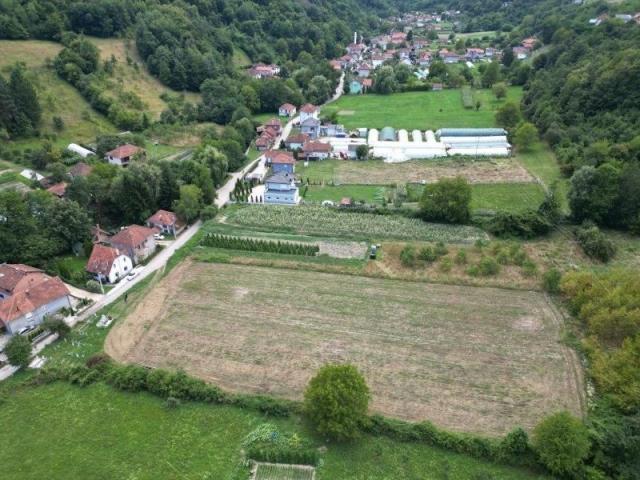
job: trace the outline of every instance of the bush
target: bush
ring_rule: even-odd
[[[282,463],[312,465],[317,465],[319,461],[319,452],[307,441],[302,439],[296,434],[290,435],[281,433],[275,425],[268,423],[260,425],[254,430],[248,434],[243,441],[242,445],[245,450],[246,457],[256,461],[261,461],[275,463]]]
[[[460,176],[452,179],[441,179],[437,182],[433,184],[425,186],[420,202],[420,212],[423,219],[429,221],[442,222],[460,224],[465,224],[469,222],[470,218],[471,188],[466,180]]]
[[[581,421],[564,411],[552,415],[544,419],[535,427],[533,437],[533,446],[543,464],[553,473],[559,475],[568,475],[576,473],[589,452],[591,444],[588,431]]]
[[[434,252],[436,256],[441,257],[448,254],[448,250],[444,243],[440,241],[439,241],[434,248]]]
[[[86,288],[89,292],[96,293],[101,293],[101,288],[100,283],[94,280],[90,280],[86,282]]]
[[[596,225],[585,225],[577,229],[575,233],[577,240],[585,254],[592,258],[594,258],[605,263],[615,256],[616,252],[616,245],[604,235]]]
[[[519,237],[527,239],[534,238],[546,234],[551,230],[553,226],[551,222],[536,210],[530,210],[522,213],[503,212],[499,212],[487,223],[486,227],[489,232],[500,237]]]
[[[443,258],[443,259],[440,264],[439,269],[442,272],[447,273],[451,271],[453,263],[451,259],[451,258],[446,257],[448,258]]]
[[[57,333],[59,336],[59,338],[64,338],[69,332],[70,334],[71,328],[62,319],[54,318],[46,318],[43,324],[43,328],[49,330],[53,333]]]
[[[304,394],[304,411],[319,433],[339,441],[351,440],[358,437],[362,426],[366,421],[366,417],[370,395],[364,378],[354,365],[335,365],[329,364],[322,367],[311,380]]]
[[[180,406],[181,404],[180,400],[178,398],[172,397],[168,397],[165,401],[165,407],[168,409],[174,409]]]
[[[432,247],[428,246],[426,246],[421,248],[418,254],[418,258],[423,261],[426,262],[430,263],[436,260],[437,260],[437,256],[434,251]]]
[[[507,434],[501,441],[499,446],[502,457],[517,457],[530,451],[528,436],[526,432],[521,428],[518,427]]]
[[[400,260],[403,266],[412,268],[415,267],[416,261],[416,256],[414,247],[410,245],[406,245],[400,252]]]
[[[215,205],[206,205],[201,211],[200,216],[202,220],[210,220],[216,217],[219,211],[218,207]]]
[[[477,274],[481,276],[492,276],[498,274],[500,270],[500,267],[496,260],[491,257],[483,256],[477,265]]]
[[[127,391],[136,392],[142,391],[146,389],[146,383],[149,372],[146,368],[135,365],[129,365],[117,368],[113,370],[107,379],[108,383],[118,389]]]
[[[522,266],[523,272],[524,275],[528,277],[535,276],[537,272],[537,266],[534,262],[530,260],[526,260],[523,264]]]
[[[458,265],[463,265],[467,263],[467,255],[466,251],[461,249],[456,254],[455,259],[455,263]]]
[[[559,270],[553,268],[543,273],[542,283],[544,290],[550,293],[555,294],[559,293],[560,289],[560,284],[562,277],[562,275]]]
[[[19,367],[25,367],[29,365],[31,357],[31,344],[27,338],[21,335],[13,335],[7,344],[4,351],[10,364]]]

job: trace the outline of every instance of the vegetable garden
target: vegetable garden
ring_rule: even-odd
[[[296,243],[290,242],[272,241],[257,239],[223,235],[222,234],[208,233],[201,242],[203,246],[239,250],[295,255],[314,256],[320,251],[319,246],[312,244]]]

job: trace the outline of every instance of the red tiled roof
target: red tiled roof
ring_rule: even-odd
[[[133,248],[137,247],[144,242],[147,238],[152,237],[156,233],[153,229],[137,225],[131,225],[123,229],[113,236],[112,236],[110,241],[114,244],[124,245]]]
[[[15,292],[29,287],[47,277],[42,270],[23,264],[8,264],[4,263],[0,265],[0,289],[1,289],[7,292]]]
[[[304,144],[302,148],[304,152],[331,152],[331,145],[327,143],[320,142],[314,141],[309,141]]]
[[[296,164],[295,160],[290,152],[286,152],[281,150],[270,150],[265,153],[265,157],[271,161],[271,163],[280,164]]]
[[[298,143],[304,144],[305,142],[309,140],[309,135],[302,133],[298,133],[300,134],[291,135],[286,139],[285,144]]]
[[[151,224],[162,225],[173,225],[177,223],[177,217],[175,213],[168,211],[160,209],[153,215],[147,219],[147,223]]]
[[[278,118],[274,117],[273,117],[265,123],[265,127],[268,127],[273,126],[281,128],[282,127],[282,123],[281,122]]]
[[[285,103],[279,107],[280,110],[284,110],[288,112],[290,112],[296,109],[297,108],[293,105],[289,103]]]
[[[113,262],[121,255],[118,249],[100,244],[93,245],[94,246],[86,267],[86,271],[90,273],[99,274],[106,276],[110,273]]]
[[[306,104],[300,108],[300,112],[307,113],[313,113],[317,111],[318,111],[319,108],[312,104],[308,103]]]
[[[116,148],[106,153],[106,155],[115,158],[120,158],[120,159],[129,157],[139,152],[143,151],[143,149],[137,146],[130,144],[125,144]]]
[[[73,177],[84,176],[82,177],[88,176],[91,172],[93,168],[92,166],[87,164],[83,162],[79,162],[70,169],[69,174]]]
[[[65,194],[67,186],[67,183],[63,182],[62,182],[55,184],[47,189],[47,191],[59,197],[63,197]]]
[[[63,282],[57,277],[49,277],[45,275],[47,278],[26,289],[20,291],[8,298],[0,302],[0,320],[6,325],[10,322],[51,302],[65,296],[70,295]]]

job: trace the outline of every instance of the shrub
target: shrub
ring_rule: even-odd
[[[553,268],[543,273],[542,283],[544,290],[550,293],[555,294],[559,293],[560,289],[560,284],[562,277],[562,275],[559,270]]]
[[[366,422],[366,417],[370,395],[364,378],[355,366],[346,364],[342,365],[329,364],[322,367],[311,380],[304,394],[304,409],[306,414],[320,434],[325,435],[335,440],[344,441],[353,439],[359,436],[361,426]]]
[[[174,409],[180,406],[181,404],[180,400],[177,398],[169,396],[165,401],[165,407],[168,409]]]
[[[215,205],[207,205],[201,210],[200,217],[204,220],[210,220],[216,217],[219,211],[218,207]]]
[[[281,433],[275,425],[268,423],[260,425],[246,436],[242,443],[243,448],[245,449],[246,457],[254,460],[275,463],[282,463],[312,465],[317,465],[319,460],[319,452],[307,441],[302,439],[296,434],[290,435]]]
[[[50,330],[53,333],[57,333],[60,338],[64,338],[69,332],[70,334],[71,328],[62,319],[56,318],[46,318],[43,324],[43,328]]]
[[[127,391],[136,392],[146,390],[146,383],[149,372],[146,368],[135,365],[128,365],[126,366],[117,368],[113,370],[107,379],[108,383],[118,389]]]
[[[521,428],[517,427],[506,435],[501,441],[499,446],[502,457],[516,457],[526,453],[530,450],[529,442],[527,433]]]
[[[448,250],[444,243],[440,241],[441,242],[437,242],[436,246],[434,248],[434,252],[436,256],[441,257],[448,254]]]
[[[31,357],[31,344],[27,338],[21,335],[13,335],[7,344],[4,351],[10,364],[19,367],[25,367],[29,365]]]
[[[604,235],[596,225],[586,225],[576,230],[576,237],[583,251],[590,257],[601,261],[605,263],[615,256],[616,252],[616,245]]]
[[[519,237],[528,239],[547,234],[551,230],[553,226],[547,218],[534,209],[521,213],[503,212],[499,212],[487,223],[486,227],[491,234],[502,237]]]
[[[471,188],[466,180],[460,176],[452,179],[441,179],[437,182],[433,184],[425,186],[420,202],[420,211],[424,220],[431,221],[462,224],[468,223],[470,218]]]
[[[96,293],[101,293],[101,288],[100,283],[94,280],[90,280],[86,282],[86,288],[89,292]]]
[[[443,259],[439,266],[439,270],[442,272],[447,273],[451,271],[453,263],[451,259],[452,258],[445,257],[447,258],[443,258]]]
[[[400,260],[403,266],[412,268],[415,267],[416,261],[416,256],[414,247],[410,245],[406,245],[400,252]]]
[[[522,265],[523,273],[525,276],[530,277],[536,275],[537,271],[537,266],[534,262],[530,260],[526,260]]]
[[[505,265],[509,264],[510,260],[510,258],[507,252],[503,251],[499,251],[496,256],[496,261],[501,265]]]
[[[418,258],[423,261],[430,263],[436,260],[437,260],[437,256],[434,251],[432,247],[428,246],[426,246],[421,248],[418,254]]]
[[[515,265],[520,266],[522,266],[530,259],[525,251],[520,249],[513,255],[512,256],[512,261]]]
[[[590,451],[590,445],[589,432],[582,422],[565,411],[552,415],[544,419],[535,427],[533,437],[533,446],[543,464],[553,473],[559,475],[575,474]]]
[[[478,275],[483,276],[492,276],[498,274],[500,270],[499,264],[491,257],[483,256],[480,260],[477,266],[478,270]]]
[[[467,254],[465,250],[461,249],[456,254],[455,259],[455,263],[458,265],[463,265],[467,263]]]

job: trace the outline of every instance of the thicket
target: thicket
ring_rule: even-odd
[[[260,425],[246,436],[242,444],[246,457],[253,460],[274,463],[282,463],[304,465],[317,465],[320,459],[319,453],[309,441],[302,439],[296,434],[289,434],[281,432],[275,425],[268,423]]]
[[[586,224],[575,229],[575,235],[584,253],[590,257],[606,263],[615,256],[617,250],[615,244],[604,234],[600,230],[595,224]]]
[[[319,250],[319,246],[312,244],[298,243],[282,241],[273,241],[239,237],[213,233],[209,233],[203,237],[201,242],[202,246],[238,250],[253,251],[293,255],[314,256],[318,254]]]

